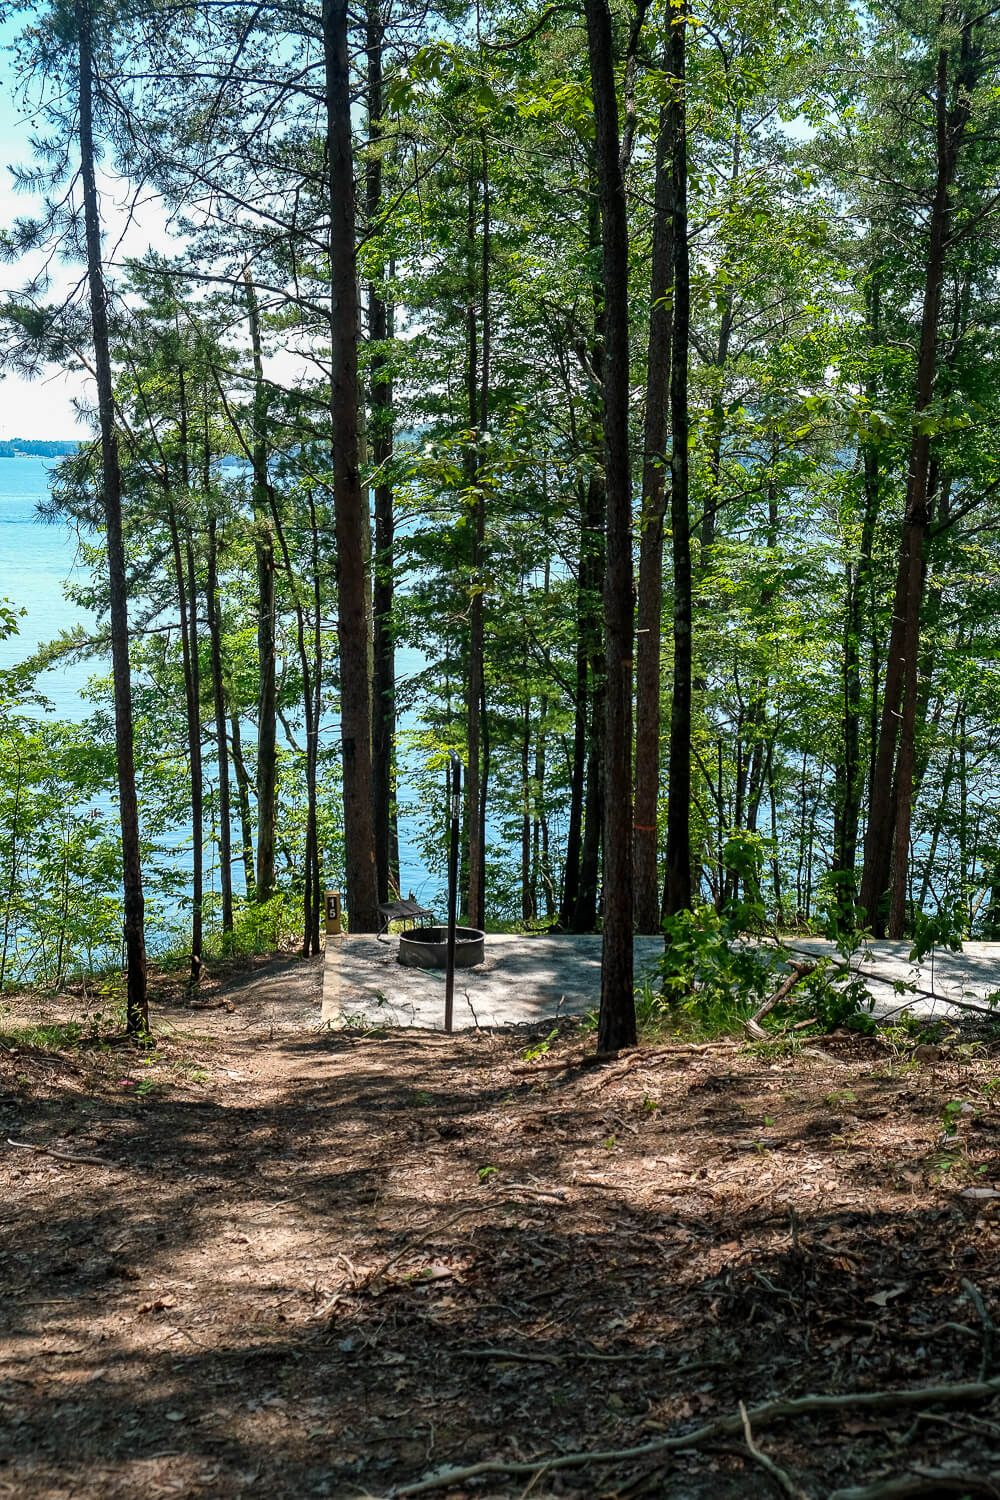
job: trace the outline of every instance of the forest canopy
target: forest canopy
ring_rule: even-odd
[[[62,638],[3,680],[0,801],[4,973],[54,980],[125,942],[132,1021],[143,1014],[146,935],[182,921],[193,983],[209,948],[297,935],[305,953],[319,951],[321,891],[343,885],[352,929],[368,932],[407,868],[443,878],[447,755],[465,763],[461,905],[472,925],[532,924],[605,935],[603,1043],[631,1035],[631,939],[711,911],[734,933],[798,929],[944,939],[1000,936],[997,410],[1000,23],[994,13],[956,3],[674,3],[407,6],[404,0],[192,6],[59,0],[3,9],[31,151],[15,172],[25,212],[3,230],[2,251],[23,280],[3,306],[3,363],[19,377],[65,367],[91,377],[90,441],[0,444],[0,452],[57,454],[47,515],[76,527],[90,567],[77,595],[99,623]],[[34,672],[90,656],[101,670],[84,727],[41,712]],[[144,255],[120,248],[153,221]]]

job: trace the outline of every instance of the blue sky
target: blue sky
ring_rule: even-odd
[[[85,430],[73,406],[74,397],[86,396],[86,383],[80,375],[53,370],[32,383],[11,375],[0,380],[0,438],[19,436],[33,438],[65,438],[79,435]],[[15,216],[31,214],[32,197],[13,191],[10,165],[30,162],[29,138],[32,122],[14,98],[14,78],[10,47],[22,24],[21,20],[0,27],[0,222],[5,228]],[[145,208],[146,223],[130,231],[125,248],[132,254],[140,254],[152,238],[165,249],[165,238],[155,204]],[[32,268],[27,265],[0,264],[0,298],[21,286]],[[106,182],[103,208],[110,242],[121,222],[113,184]],[[73,285],[82,272],[78,266],[63,266],[59,268],[53,296]]]
[[[0,382],[0,438],[19,436],[37,438],[73,437],[80,428],[72,404],[72,396],[80,391],[80,380],[55,373],[49,377],[30,383],[9,375]],[[5,228],[14,216],[30,213],[30,198],[14,192],[9,168],[12,163],[24,163],[29,157],[27,137],[31,122],[25,120],[13,97],[13,76],[9,51],[11,40],[18,28],[9,24],[0,28],[0,222]],[[22,283],[25,267],[3,264],[0,268],[0,288],[5,295]]]
[[[32,383],[10,374],[0,379],[0,438],[18,437],[58,439],[79,436],[88,430],[74,409],[74,398],[90,402],[89,382],[80,374],[54,369]],[[10,165],[29,163],[32,121],[15,102],[11,44],[21,27],[22,22],[0,27],[0,225],[7,226],[16,217],[32,213],[32,198],[13,190]],[[122,185],[99,171],[106,257],[110,247],[117,260],[142,257],[151,246],[164,255],[176,254],[182,245],[167,232],[167,217],[159,201],[149,199],[137,206],[131,222],[124,211],[130,195]],[[272,378],[294,382],[312,375],[310,360],[291,348],[286,338],[282,346],[265,355],[265,364]],[[22,286],[35,266],[0,264],[0,300]],[[82,266],[58,265],[50,296],[54,301],[81,280]],[[109,282],[114,282],[115,266],[108,268]]]

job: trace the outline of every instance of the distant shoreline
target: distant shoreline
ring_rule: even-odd
[[[33,440],[14,438],[0,441],[0,458],[39,457],[62,457],[75,453],[79,447],[79,440]]]

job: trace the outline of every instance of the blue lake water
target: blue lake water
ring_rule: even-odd
[[[66,586],[71,580],[82,581],[87,576],[76,536],[64,523],[48,524],[38,520],[37,505],[48,493],[50,471],[56,461],[34,457],[0,458],[0,596],[25,611],[17,634],[0,641],[0,668],[7,668],[30,657],[38,647],[79,625],[93,627],[95,618],[66,599]],[[50,701],[53,716],[79,722],[92,708],[83,697],[88,678],[106,672],[109,664],[93,659],[48,670],[38,677],[38,686]],[[413,817],[402,817],[400,827],[401,884],[404,894],[412,890],[421,900],[433,901],[441,882],[423,866],[415,840],[417,830]],[[400,652],[398,664],[401,676],[418,670],[422,664],[417,652]],[[191,830],[179,829],[176,839],[179,850],[187,842]],[[337,732],[335,722],[324,725],[327,735]],[[405,801],[406,787],[400,786],[401,799]],[[252,742],[252,728],[246,738]]]
[[[0,458],[0,596],[27,612],[19,623],[19,633],[0,643],[0,667],[8,667],[31,656],[38,647],[80,624],[93,625],[93,618],[66,599],[66,585],[80,565],[77,541],[64,524],[46,524],[37,520],[36,505],[48,495],[50,470],[56,461],[33,457]],[[87,712],[82,695],[87,679],[99,669],[96,663],[78,663],[48,671],[37,680],[58,717],[78,721]]]

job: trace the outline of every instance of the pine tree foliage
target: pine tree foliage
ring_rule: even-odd
[[[466,761],[461,903],[471,921],[606,931],[605,1041],[631,1035],[627,934],[706,903],[743,924],[913,933],[928,920],[954,935],[1000,936],[996,575],[998,520],[999,20],[960,1],[766,6],[757,0],[411,7],[402,0],[248,7],[207,0],[186,9],[92,0],[93,127],[114,415],[58,467],[49,511],[78,529],[94,568],[77,589],[98,620],[94,638],[55,642],[45,660],[90,654],[104,671],[115,567],[104,500],[109,431],[119,454],[136,770],[150,933],[183,916],[193,985],[207,951],[297,931],[304,954],[319,950],[322,890],[344,884],[357,929],[418,866],[434,891],[443,874],[443,770],[452,749]],[[111,948],[114,919],[83,920],[98,899],[118,908],[105,794],[114,765],[108,691],[95,682],[90,763],[72,727],[48,725],[20,677],[3,716],[0,857],[8,888],[0,979],[33,969],[55,977]],[[3,309],[3,363],[18,374],[101,364],[83,272],[87,251],[80,145],[80,7],[7,5],[22,99],[36,125],[16,177],[26,208],[0,242],[25,279]],[[52,829],[66,893],[58,920],[29,898],[49,868],[25,827]],[[102,841],[100,892],[80,853]],[[68,784],[61,806],[50,805],[55,767]],[[156,249],[133,249],[155,217]]]

